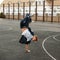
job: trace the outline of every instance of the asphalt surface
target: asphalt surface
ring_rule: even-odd
[[[33,42],[33,40],[30,45],[29,44],[31,51],[30,53],[25,53],[25,49],[24,46],[26,46],[19,43],[19,39],[21,35],[21,32],[19,26],[20,21],[14,20],[8,20],[0,19],[0,60],[60,60],[60,23],[56,23],[44,22],[32,22],[30,25],[35,34],[38,35],[39,40],[37,42]]]

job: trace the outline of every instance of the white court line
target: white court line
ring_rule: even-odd
[[[44,50],[48,55],[49,56],[54,60],[56,60],[56,58],[55,58],[45,49],[44,45],[45,41],[49,39],[49,38],[53,36],[48,36],[50,37],[45,38],[43,42],[42,41],[42,46]]]
[[[54,36],[53,39],[57,40],[55,41],[60,41],[60,40],[56,39],[56,36],[60,36],[58,35]]]

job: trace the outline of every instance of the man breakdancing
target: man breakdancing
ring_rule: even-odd
[[[26,14],[26,17],[20,22],[20,26],[22,33],[22,34],[21,38],[19,42],[23,44],[27,44],[25,46],[26,52],[30,52],[28,44],[32,43],[31,42],[31,40],[36,41],[37,40],[37,36],[34,35],[34,31],[33,33],[31,29],[29,26],[29,25],[32,21],[31,22],[31,18],[29,14]]]

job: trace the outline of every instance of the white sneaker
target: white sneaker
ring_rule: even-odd
[[[26,50],[27,53],[30,53],[30,50]]]

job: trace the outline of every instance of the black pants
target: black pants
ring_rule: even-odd
[[[31,39],[30,41],[27,41],[27,39],[23,34],[19,40],[19,43],[24,44],[30,44],[31,43]]]
[[[34,34],[34,33],[29,26],[28,29],[33,36]]]

